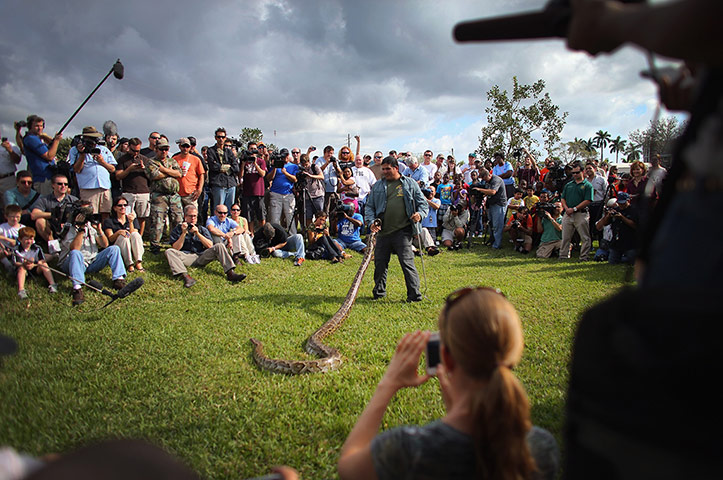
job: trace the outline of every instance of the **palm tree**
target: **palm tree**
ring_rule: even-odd
[[[592,139],[585,140],[581,140],[584,150],[590,155],[596,155],[596,145],[595,140],[591,138]]]
[[[601,155],[600,160],[602,163],[604,150],[610,141],[611,136],[608,132],[600,130],[600,131],[596,132],[594,139],[596,145],[600,150]]]
[[[616,153],[616,163],[618,163],[618,157],[619,153],[624,151],[627,143],[627,141],[622,139],[619,135],[615,139],[610,141],[610,146],[609,148],[611,153]]]
[[[627,145],[625,152],[628,162],[639,160],[642,154],[642,147],[638,144],[632,143],[632,142]]]

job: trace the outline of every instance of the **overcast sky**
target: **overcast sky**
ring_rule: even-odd
[[[337,149],[357,133],[362,138],[362,153],[389,149],[454,153],[460,159],[478,146],[479,129],[485,124],[486,91],[495,84],[509,91],[514,74],[524,84],[544,79],[553,102],[569,113],[562,141],[589,137],[600,128],[625,138],[630,131],[647,126],[657,103],[655,86],[638,76],[647,65],[642,51],[627,47],[611,56],[595,58],[567,51],[562,40],[457,45],[450,35],[455,24],[463,20],[539,9],[546,3],[540,0],[418,1],[373,1],[349,0],[303,1],[263,0],[245,1],[133,0],[115,1],[4,0],[0,9],[4,21],[0,33],[0,122],[3,136],[13,137],[12,122],[35,112],[46,119],[46,132],[55,133],[120,57],[125,67],[125,79],[109,78],[63,134],[71,137],[88,124],[100,129],[105,119],[117,122],[121,136],[139,136],[146,144],[149,131],[163,132],[172,140],[194,134],[202,145],[212,143],[213,130],[222,125],[235,137],[243,127],[259,127],[266,140],[285,147],[332,144]]]

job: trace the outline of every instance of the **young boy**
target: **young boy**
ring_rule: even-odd
[[[535,192],[533,186],[527,186],[526,191],[526,195],[524,198],[524,203],[528,210],[532,210],[535,204],[539,202],[539,197],[535,195]]]
[[[507,204],[506,221],[510,221],[509,220],[515,212],[516,213],[520,206],[524,206],[523,198],[523,191],[519,189],[515,189],[513,197],[509,199]]]
[[[5,267],[8,272],[13,272],[13,265],[8,258],[10,252],[17,244],[19,228],[25,227],[20,222],[21,215],[22,211],[20,206],[16,205],[8,205],[5,209],[5,214],[7,222],[0,225],[0,261]]]
[[[18,296],[22,299],[26,299],[28,296],[24,287],[27,274],[35,269],[39,269],[47,281],[49,285],[48,289],[51,294],[57,293],[57,285],[54,281],[52,273],[48,267],[41,248],[34,243],[36,233],[34,229],[29,227],[24,227],[19,230],[18,239],[18,243],[13,252],[12,259],[17,271],[18,291]]]

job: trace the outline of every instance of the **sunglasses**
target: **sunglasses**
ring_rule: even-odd
[[[126,203],[122,204],[117,204],[116,207],[125,207],[129,205]]]
[[[158,140],[162,137],[149,137],[149,140]]]
[[[218,211],[216,211],[216,214],[219,215],[226,215],[229,213],[226,211],[222,212]]]
[[[56,182],[55,185],[62,186],[67,186],[70,184],[66,183]]]
[[[20,180],[19,183],[27,185],[30,185],[34,182],[31,180]]]
[[[483,291],[489,291],[501,295],[506,298],[506,295],[499,289],[490,287],[482,286],[475,287],[466,287],[456,290],[447,296],[445,303],[445,315],[447,315],[450,308],[462,298],[463,298],[472,292],[480,290]]]
[[[239,211],[240,213],[241,209],[239,208],[232,208],[231,211]]]
[[[215,135],[215,138],[224,138],[225,140],[226,136],[224,135]]]
[[[374,156],[375,159],[380,159],[383,157],[379,156]]]
[[[158,150],[161,151],[169,151],[170,149],[170,147],[159,147]]]

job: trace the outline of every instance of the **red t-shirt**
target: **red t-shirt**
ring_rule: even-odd
[[[253,162],[242,162],[241,166],[242,168],[243,177],[242,196],[248,197],[251,196],[264,196],[265,190],[264,178],[257,172]],[[261,169],[267,171],[265,160],[259,157],[258,162]]]

